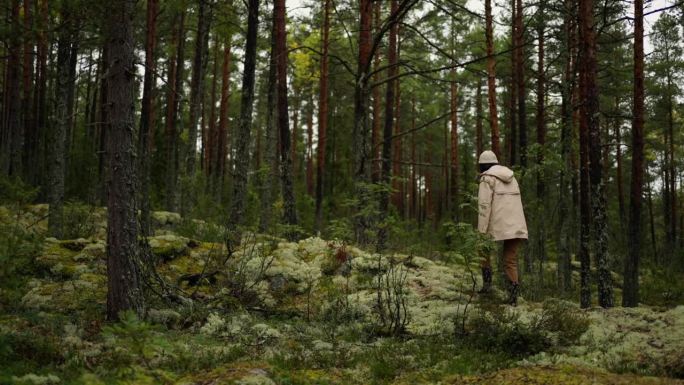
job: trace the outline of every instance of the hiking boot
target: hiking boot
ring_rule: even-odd
[[[519,283],[510,283],[509,290],[509,297],[506,303],[512,306],[515,307],[517,306],[517,300],[519,289]]]
[[[491,292],[492,286],[492,271],[490,267],[486,267],[482,268],[482,274],[483,284],[482,288],[477,292],[480,294],[487,294]]]

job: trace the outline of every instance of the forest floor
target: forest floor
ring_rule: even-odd
[[[580,310],[576,303],[552,298],[537,302],[522,298],[517,308],[499,305],[505,293],[497,289],[491,296],[478,297],[472,288],[480,286],[477,264],[469,253],[433,256],[375,254],[335,241],[309,238],[296,242],[246,233],[240,248],[229,254],[221,241],[222,227],[199,221],[186,221],[174,213],[154,212],[155,236],[148,238],[161,277],[180,288],[191,301],[176,306],[151,298],[145,322],[127,313],[117,324],[103,321],[106,298],[105,210],[84,208],[72,223],[70,241],[45,238],[47,206],[0,207],[0,271],[5,279],[0,288],[0,384],[440,384],[684,384],[684,355],[684,305],[672,306]]]

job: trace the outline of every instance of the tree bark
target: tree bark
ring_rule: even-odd
[[[482,93],[482,87],[481,80],[479,79],[477,80],[476,101],[476,148],[476,157],[484,151],[483,130],[483,116]]]
[[[146,34],[145,65],[145,73],[143,83],[143,89],[139,135],[139,140],[138,151],[139,155],[140,191],[140,213],[141,231],[143,236],[149,236],[151,232],[150,213],[150,164],[152,136],[154,131],[155,123],[155,106],[154,101],[155,97],[156,67],[156,21],[158,10],[158,0],[147,0],[146,20],[147,28]]]
[[[632,172],[630,191],[629,244],[629,253],[625,260],[622,305],[626,307],[634,307],[639,305],[639,267],[641,256],[642,233],[641,228],[641,213],[643,189],[644,157],[644,45],[643,0],[635,0],[634,5],[634,73],[633,96],[632,143]]]
[[[31,173],[29,179],[36,185],[45,185],[43,173],[45,162],[40,150],[41,146],[44,142],[44,137],[47,118],[47,88],[48,74],[47,65],[48,49],[47,36],[49,12],[48,11],[47,0],[38,0],[36,4],[37,6],[37,21],[36,19],[37,33],[36,67],[33,109],[33,117],[36,121],[28,128],[30,129],[28,141],[28,151],[30,159],[31,169]]]
[[[214,186],[217,197],[221,200],[226,171],[226,161],[228,149],[228,116],[230,105],[230,74],[232,62],[231,44],[231,40],[229,37],[224,45],[221,87],[221,96],[219,114],[219,121],[216,141],[212,149],[214,152],[212,169],[214,181]]]
[[[102,66],[101,74],[102,78],[100,86],[100,96],[98,110],[99,110],[97,142],[98,164],[98,183],[99,189],[98,193],[100,201],[103,205],[107,205],[107,192],[106,190],[107,184],[106,180],[107,176],[107,152],[106,148],[109,132],[109,121],[107,103],[108,87],[108,83],[106,79],[106,75],[109,68],[109,45],[105,43],[102,52],[101,62]]]
[[[403,182],[400,180],[402,167],[402,154],[403,142],[401,134],[401,83],[399,79],[394,80],[395,87],[394,110],[394,121],[393,128],[395,137],[392,140],[392,188],[391,203],[396,209],[400,217],[403,218],[403,198],[404,194],[403,189]],[[395,64],[395,76],[399,74],[398,64],[401,56],[401,25],[395,25],[397,38]]]
[[[517,81],[517,100],[518,126],[519,142],[518,140],[519,150],[520,164],[523,168],[527,167],[527,124],[526,101],[525,76],[524,55],[524,26],[523,19],[524,15],[523,11],[522,0],[516,0],[516,15],[515,19],[516,41],[515,46],[517,69],[516,79]]]
[[[23,82],[22,86],[23,90],[22,110],[24,131],[24,148],[22,162],[24,169],[22,172],[26,181],[34,181],[31,169],[36,167],[32,155],[36,148],[35,123],[33,115],[33,85],[34,63],[34,45],[35,37],[33,31],[33,4],[31,0],[23,0],[23,26],[24,30],[23,39]]]
[[[220,38],[215,38],[213,48],[211,53],[213,57],[212,71],[209,109],[209,121],[206,130],[202,136],[202,148],[201,155],[202,167],[207,178],[207,189],[210,193],[215,191],[214,180],[213,176],[216,171],[214,166],[217,155],[216,143],[218,139],[218,130],[216,112],[216,105],[218,81],[220,76],[219,72],[219,54],[221,50]]]
[[[598,89],[596,81],[597,75],[596,38],[594,29],[593,16],[594,0],[580,0],[580,23],[582,75],[582,94],[583,100],[581,116],[581,121],[588,135],[584,138],[588,140],[588,145],[590,168],[592,230],[594,237],[594,252],[598,275],[598,293],[599,305],[605,308],[613,307],[613,299],[611,277],[607,259],[607,231],[603,174],[601,159],[602,150],[599,120],[599,100]]]
[[[307,136],[306,159],[306,182],[307,194],[311,197],[315,197],[314,169],[313,160],[313,125],[314,109],[313,102],[314,96],[313,92],[309,92],[309,99],[307,105]]]
[[[248,0],[248,22],[245,46],[245,59],[243,73],[240,118],[239,125],[235,137],[235,151],[233,185],[233,197],[228,224],[228,228],[231,232],[228,242],[229,249],[239,243],[240,236],[237,231],[239,226],[243,224],[245,220],[244,212],[247,189],[249,161],[249,148],[252,125],[252,115],[254,100],[254,94],[258,29],[259,19],[259,0]]]
[[[276,82],[277,84],[276,69],[275,43],[276,35],[274,17],[272,17],[271,28],[271,50],[269,60],[266,122],[266,154],[265,161],[267,165],[267,169],[261,177],[262,178],[260,199],[261,213],[259,224],[260,231],[264,232],[268,230],[271,225],[273,206],[273,202],[277,194],[276,184],[280,174],[278,164],[279,141],[275,124],[275,118],[277,114],[276,107]]]
[[[559,191],[559,223],[558,240],[559,248],[558,275],[559,285],[564,292],[570,291],[572,285],[571,242],[573,230],[571,213],[576,211],[568,192],[572,184],[572,177],[575,173],[571,158],[572,143],[574,135],[573,110],[573,90],[575,79],[575,68],[573,64],[573,55],[574,9],[572,0],[564,0],[564,6],[565,14],[563,27],[564,37],[563,41],[564,45],[563,49],[564,69],[561,93],[561,114],[562,118],[561,135],[561,152],[563,163],[560,174]]]
[[[456,80],[456,70],[452,69],[450,76],[451,77],[450,90],[450,150],[450,189],[449,193],[451,197],[450,202],[452,219],[455,223],[459,221],[459,171],[460,166],[459,161],[459,148],[458,125],[458,90]]]
[[[493,46],[493,17],[492,13],[491,0],[485,0],[486,43],[487,63],[488,85],[488,93],[489,115],[491,135],[491,149],[498,157],[502,156],[499,143],[499,130],[496,95],[496,84],[495,61]]]
[[[372,153],[371,178],[373,183],[379,182],[381,174],[381,149],[380,142],[382,122],[381,117],[381,108],[382,100],[380,87],[374,87],[372,91],[372,122],[371,145]],[[381,1],[375,1],[373,4],[373,25],[374,33],[378,33],[381,26]],[[376,82],[380,81],[380,73],[379,69],[381,64],[381,56],[379,53],[374,56],[373,65],[373,81]]]
[[[0,138],[2,146],[0,146],[0,165],[5,175],[20,176],[22,172],[22,157],[24,136],[21,112],[22,112],[21,83],[21,46],[22,26],[20,13],[21,5],[20,0],[12,0],[10,11],[10,31],[6,72],[6,83],[4,99],[5,105],[5,118],[3,134]]]
[[[166,137],[166,208],[170,211],[176,211],[178,207],[177,180],[178,180],[179,160],[178,147],[180,115],[184,73],[185,41],[185,21],[186,11],[184,9],[179,11],[179,15],[174,20],[175,24],[174,32],[172,38],[172,44],[176,49],[176,53],[175,62],[171,57],[169,60],[168,83],[166,125],[165,131]]]
[[[382,149],[382,159],[381,180],[385,187],[380,195],[379,207],[380,213],[380,223],[378,227],[377,240],[377,251],[382,252],[386,248],[389,235],[386,221],[389,214],[389,206],[390,192],[387,190],[390,186],[392,175],[392,140],[394,124],[396,81],[392,79],[397,75],[397,27],[395,23],[390,29],[389,34],[387,79],[385,99],[385,110]],[[391,13],[395,13],[398,7],[397,0],[391,0]]]
[[[546,89],[545,60],[545,23],[543,19],[545,10],[545,1],[541,0],[538,10],[540,17],[537,33],[538,37],[537,103],[536,120],[538,152],[537,157],[537,195],[538,215],[537,248],[536,248],[539,265],[539,270],[540,278],[543,278],[543,267],[542,265],[546,258],[546,225],[545,202],[546,190],[544,170],[544,156],[546,149],[546,110],[545,103]]]
[[[621,227],[624,231],[623,223],[625,219],[625,211],[623,179],[623,169],[622,162],[623,164],[622,153],[621,120],[616,120],[615,125],[615,133],[614,131],[616,146],[616,181],[618,193],[618,204]],[[616,98],[615,111],[618,112],[621,110],[618,102],[618,98]]]
[[[206,69],[206,56],[208,48],[209,33],[212,15],[212,6],[208,0],[198,0],[198,18],[197,33],[195,43],[195,50],[193,62],[192,73],[190,96],[190,106],[188,130],[188,146],[186,156],[186,174],[190,176],[194,174],[196,165],[197,151],[197,137],[200,109],[204,87],[204,80]]]
[[[281,183],[284,205],[283,210],[284,222],[289,225],[296,225],[298,221],[297,217],[293,178],[293,167],[291,153],[291,138],[289,126],[287,83],[287,66],[288,54],[286,30],[286,15],[285,0],[275,0],[274,7],[275,7],[276,41],[277,106],[278,115],[277,120],[281,143]],[[289,239],[295,234],[288,234]]]
[[[69,120],[68,103],[71,78],[70,73],[70,66],[71,50],[73,42],[72,25],[73,11],[66,2],[60,10],[61,23],[58,35],[57,58],[57,84],[55,97],[56,103],[56,118],[50,136],[49,169],[49,206],[48,233],[53,237],[61,239],[63,235],[63,212],[65,177],[66,168],[65,164],[66,138]]]
[[[368,207],[369,195],[367,184],[370,179],[369,161],[372,156],[368,140],[368,118],[367,114],[369,100],[368,69],[371,58],[371,42],[372,0],[359,0],[359,23],[357,69],[355,84],[355,99],[353,138],[354,166],[355,194],[358,200],[358,207],[360,211]],[[370,225],[370,219],[367,215],[360,213],[354,218],[355,240],[362,245],[368,242],[366,232]]]
[[[107,317],[111,320],[117,320],[123,311],[131,310],[141,317],[144,312],[144,300],[140,281],[139,260],[138,225],[136,217],[134,118],[135,92],[135,60],[132,19],[134,15],[135,0],[109,0],[106,21],[106,39],[109,55],[108,73],[106,78],[108,85],[107,102],[110,131],[107,142],[108,168],[107,272],[108,282],[107,307]]]
[[[327,143],[328,125],[328,53],[330,34],[330,4],[331,0],[325,0],[323,15],[323,34],[321,64],[321,76],[318,90],[318,146],[316,156],[316,228],[319,232],[323,227],[323,187],[325,175],[325,152]]]

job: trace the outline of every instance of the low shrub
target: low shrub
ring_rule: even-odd
[[[98,227],[98,222],[92,206],[77,202],[69,202],[64,205],[64,216],[63,239],[90,238],[96,234]]]
[[[581,336],[589,328],[589,318],[572,304],[557,300],[549,300],[544,303],[541,314],[533,316],[528,320],[523,320],[519,312],[503,306],[497,306],[487,309],[482,309],[471,317],[468,323],[468,333],[465,341],[470,347],[490,352],[502,352],[517,357],[524,357],[542,352],[557,347],[570,345],[577,342]]]

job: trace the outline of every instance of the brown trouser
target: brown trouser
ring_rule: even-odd
[[[518,283],[517,253],[519,247],[523,240],[517,238],[513,239],[504,240],[504,270],[509,280],[513,283]],[[484,257],[480,265],[484,268],[491,268],[491,262],[490,255],[488,254],[483,256]]]

